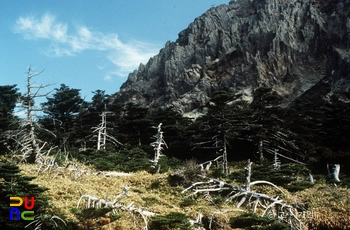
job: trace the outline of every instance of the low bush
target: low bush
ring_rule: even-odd
[[[248,230],[290,230],[291,228],[290,226],[284,223],[282,223],[275,219],[271,219],[266,217],[260,217],[253,213],[246,213],[234,218],[230,218],[230,226],[233,228],[240,228]]]
[[[263,180],[271,182],[278,186],[284,187],[290,191],[297,191],[312,187],[314,185],[308,182],[309,169],[306,168],[306,166],[298,164],[282,164],[279,169],[275,169],[272,165],[264,165],[254,166],[253,164],[252,170],[251,181]],[[242,170],[229,174],[229,178],[243,183],[245,182],[245,173],[243,168]]]
[[[164,230],[175,229],[188,230],[192,230],[191,224],[188,219],[190,219],[185,214],[176,212],[172,212],[168,214],[163,216],[164,215],[158,215],[152,218],[151,222],[150,223],[150,229],[155,230]]]

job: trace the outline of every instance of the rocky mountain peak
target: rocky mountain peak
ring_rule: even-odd
[[[127,81],[122,85],[120,91],[114,95],[114,99],[124,102],[132,101],[141,105],[146,106],[153,110],[160,108],[174,107],[178,111],[185,113],[205,106],[215,91],[223,89],[235,93],[242,93],[244,100],[251,101],[253,96],[254,90],[260,87],[270,87],[285,99],[282,103],[286,105],[312,88],[319,84],[326,84],[329,89],[323,97],[327,97],[336,94],[345,100],[349,100],[350,85],[349,66],[350,57],[349,44],[350,20],[349,16],[350,8],[350,0],[238,0],[212,8],[197,18],[184,30],[179,33],[178,38],[175,42],[167,42],[157,55],[151,58],[145,65],[141,63],[137,70],[129,74]]]

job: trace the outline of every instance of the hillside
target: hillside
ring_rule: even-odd
[[[195,220],[199,214],[203,214],[201,229],[237,229],[230,227],[231,218],[236,218],[247,212],[252,212],[253,207],[249,205],[237,206],[240,200],[225,201],[225,193],[210,192],[211,196],[198,194],[188,198],[189,193],[183,193],[186,186],[171,187],[168,182],[168,176],[172,173],[153,174],[143,171],[132,173],[128,176],[112,177],[106,177],[102,175],[83,175],[76,177],[66,172],[55,176],[55,170],[40,173],[33,182],[50,189],[46,193],[52,200],[52,207],[56,208],[55,214],[59,213],[67,217],[66,221],[78,221],[78,227],[82,229],[141,229],[145,226],[140,216],[136,212],[132,214],[117,208],[119,217],[113,221],[111,214],[79,215],[76,210],[82,211],[87,204],[87,200],[82,200],[77,210],[77,204],[82,193],[103,199],[113,200],[118,194],[122,194],[123,186],[129,186],[128,196],[120,198],[117,202],[126,206],[130,206],[164,216],[172,212],[183,213],[190,219]],[[350,225],[349,191],[327,184],[320,178],[315,185],[310,188],[295,192],[291,192],[280,186],[282,193],[269,185],[253,186],[255,191],[264,193],[274,197],[278,196],[287,204],[296,207],[297,216],[303,223],[302,229],[348,229]],[[38,170],[38,166],[32,165],[20,165],[24,175],[34,175]],[[282,229],[282,226],[278,227],[286,216],[279,215],[279,221],[270,213],[267,220],[271,220],[276,224],[275,229]],[[233,172],[239,172],[246,162],[240,162],[231,168]],[[235,185],[242,185],[238,178],[234,180],[227,178],[225,180]],[[79,165],[86,170],[93,168]],[[68,227],[56,222],[65,229],[70,229]],[[265,229],[262,221],[260,221],[261,229]],[[261,213],[263,209],[258,208],[257,212]],[[151,223],[152,217],[146,219]],[[212,222],[209,228],[210,219]]]

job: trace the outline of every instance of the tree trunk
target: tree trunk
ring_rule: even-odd
[[[245,168],[246,181],[245,186],[246,191],[250,191],[251,175],[251,168],[252,162],[250,162],[250,158],[249,160],[248,158],[247,165]]]
[[[333,179],[339,182],[340,181],[339,177],[340,169],[340,164],[334,164],[332,168]]]
[[[226,141],[225,137],[223,141],[224,142],[223,151],[223,173],[224,175],[228,175],[228,167],[227,154]]]

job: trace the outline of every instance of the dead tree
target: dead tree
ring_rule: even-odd
[[[336,181],[338,182],[340,181],[339,177],[340,169],[340,164],[330,164],[332,165],[327,164],[328,176],[332,178]]]
[[[101,117],[101,122],[98,126],[93,128],[94,129],[93,132],[97,132],[97,150],[99,150],[102,148],[104,151],[106,147],[106,142],[107,140],[116,146],[121,145],[123,144],[121,143],[115,138],[114,137],[107,134],[107,114],[111,113],[107,111],[105,111],[100,115]]]
[[[274,156],[274,161],[273,166],[275,170],[276,170],[280,169],[281,163],[279,159],[278,160],[277,151],[279,150],[275,149]]]
[[[226,203],[237,201],[236,208],[244,207],[251,208],[254,213],[259,212],[263,216],[278,218],[282,221],[291,225],[293,229],[301,230],[305,227],[302,222],[298,217],[298,213],[293,206],[289,205],[277,196],[278,197],[272,197],[268,195],[251,190],[251,186],[259,184],[265,184],[270,185],[277,189],[279,192],[284,193],[282,190],[272,183],[267,181],[257,181],[251,182],[250,180],[252,163],[249,160],[245,168],[246,176],[246,182],[244,187],[234,185],[215,179],[210,179],[207,181],[194,183],[189,187],[182,191],[181,193],[190,192],[189,196],[203,195],[203,198],[210,196],[210,192],[214,195],[224,191],[228,194],[226,198]]]
[[[155,216],[156,214],[152,212],[135,207],[134,208],[134,203],[132,202],[128,205],[127,206],[121,203],[119,203],[122,198],[130,196],[128,192],[130,188],[126,185],[127,186],[122,186],[123,192],[118,195],[117,195],[113,201],[108,201],[108,199],[102,199],[91,195],[87,195],[79,194],[81,195],[77,205],[78,209],[82,200],[86,200],[86,208],[98,208],[111,207],[113,213],[117,213],[118,211],[119,210],[128,212],[133,218],[135,227],[137,222],[136,219],[135,214],[139,214],[141,216],[144,223],[144,227],[143,229],[147,230],[148,228],[148,222],[147,218],[150,217]]]
[[[151,143],[150,145],[153,147],[154,147],[155,153],[153,161],[152,159],[153,165],[152,167],[156,168],[159,160],[162,155],[163,145],[168,148],[168,147],[165,141],[164,142],[163,132],[161,131],[161,127],[162,123],[159,123],[158,127],[157,128],[157,134],[153,136],[156,140],[156,141]],[[159,171],[159,167],[158,170],[156,171]]]
[[[27,86],[26,84],[27,91],[24,95],[20,100],[21,106],[26,114],[26,118],[22,120],[20,125],[20,129],[17,135],[13,136],[13,138],[19,146],[19,148],[22,154],[22,160],[29,163],[33,163],[37,161],[40,156],[42,155],[42,151],[46,143],[44,143],[38,139],[37,134],[39,127],[36,121],[37,117],[36,113],[43,110],[35,105],[35,99],[39,97],[45,97],[50,93],[41,94],[39,90],[46,88],[51,85],[34,85],[32,81],[34,77],[39,75],[44,71],[38,72],[33,72],[32,68],[29,66],[27,70]],[[46,131],[52,134],[53,133],[47,130]]]
[[[216,163],[216,167],[219,167],[220,162],[219,164],[220,158],[221,160],[223,156],[220,156],[216,158],[215,159],[204,162],[198,165],[198,166],[201,170],[201,172],[206,173],[208,173],[214,161]],[[205,169],[204,167],[205,165]]]

